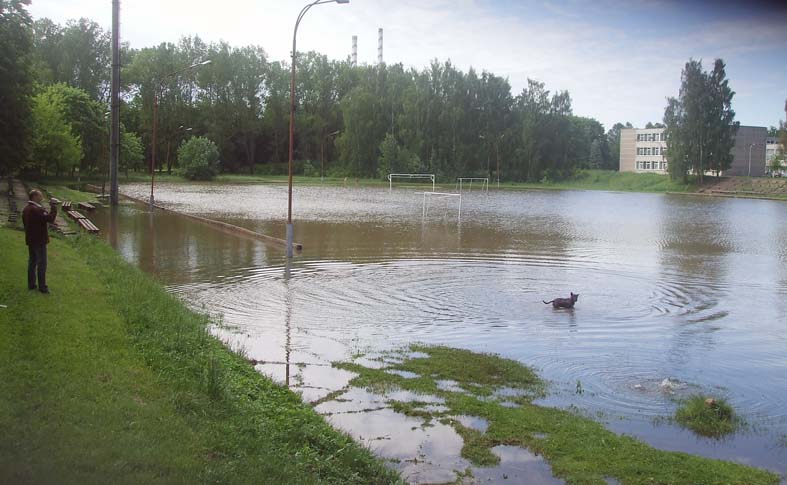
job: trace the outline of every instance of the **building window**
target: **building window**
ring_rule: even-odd
[[[660,135],[660,141],[666,141],[666,132],[662,132]]]

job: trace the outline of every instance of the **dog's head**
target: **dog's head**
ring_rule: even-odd
[[[570,293],[572,302],[574,302],[578,301],[579,294],[575,294],[572,292]]]

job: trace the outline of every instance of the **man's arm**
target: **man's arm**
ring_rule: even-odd
[[[49,223],[54,223],[57,213],[57,206],[55,205],[50,205],[50,211],[48,212],[44,210],[43,211],[44,217],[45,215],[45,220]]]

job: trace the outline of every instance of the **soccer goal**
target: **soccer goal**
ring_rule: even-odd
[[[466,186],[468,191],[472,191],[474,181],[477,186],[480,185],[481,190],[488,193],[489,185],[489,178],[473,177],[461,177],[457,179],[457,188],[460,194]]]
[[[433,199],[445,201],[444,207],[447,212],[448,207],[448,201],[451,199],[457,199],[458,217],[458,222],[461,222],[462,198],[461,193],[426,192],[423,193],[422,218],[424,219],[428,216],[429,210]]]
[[[432,190],[434,193],[435,187],[435,174],[400,174],[392,173],[388,175],[389,185],[389,190],[392,189],[392,182],[394,178],[405,179],[430,179],[432,183]]]

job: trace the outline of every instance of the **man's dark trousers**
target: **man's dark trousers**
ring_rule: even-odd
[[[28,272],[28,289],[36,289],[36,275],[38,280],[38,289],[43,291],[47,289],[46,280],[47,258],[47,248],[46,244],[41,244],[43,245],[28,246],[29,253]]]

